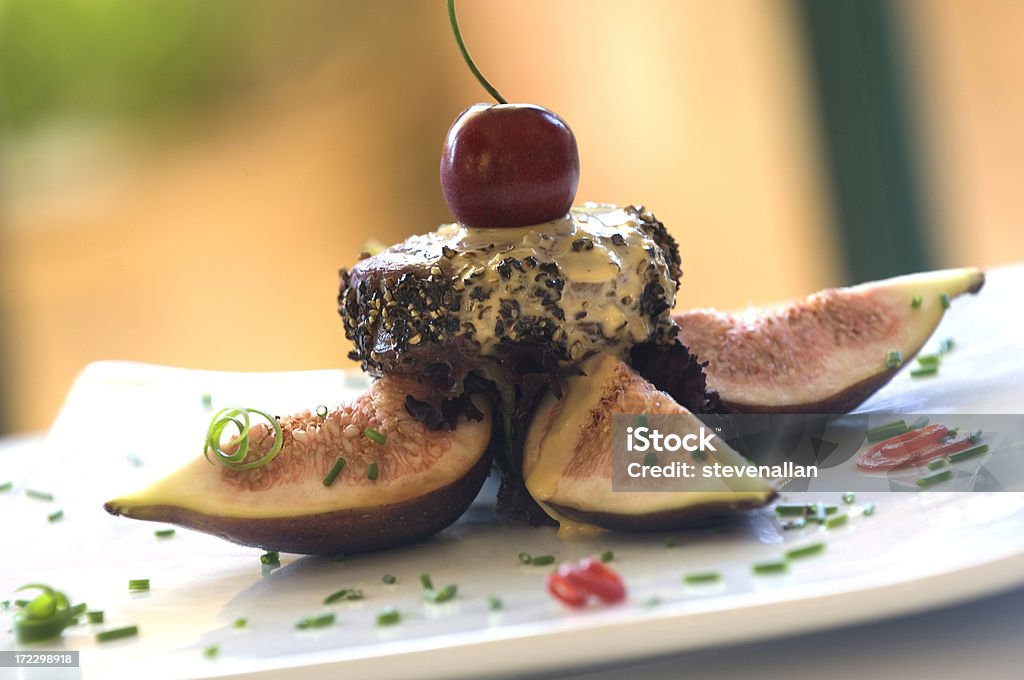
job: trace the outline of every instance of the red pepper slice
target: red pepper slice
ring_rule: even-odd
[[[572,565],[565,564],[556,571],[548,574],[546,580],[547,589],[554,597],[570,607],[579,608],[585,605],[588,597],[588,593],[581,584],[572,577]]]
[[[883,441],[873,447],[882,457],[889,458],[901,457],[913,453],[928,444],[938,442],[949,433],[948,428],[940,424],[935,424],[899,435]]]
[[[596,558],[589,557],[580,561],[579,565],[572,574],[572,579],[583,586],[585,590],[603,602],[609,604],[622,601],[625,597],[625,587],[619,575]]]
[[[925,463],[936,458],[951,454],[969,447],[970,443],[969,436],[956,439],[947,439],[950,433],[946,426],[937,424],[916,430],[884,440],[865,450],[857,460],[857,466],[863,470],[882,471],[906,468]]]

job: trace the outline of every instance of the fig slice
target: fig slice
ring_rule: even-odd
[[[580,367],[585,375],[567,379],[562,400],[550,394],[542,400],[529,427],[523,451],[523,477],[529,494],[561,525],[562,530],[599,528],[626,531],[656,531],[683,528],[766,505],[776,494],[770,483],[757,477],[725,480],[699,476],[686,480],[686,491],[612,491],[612,415],[619,413],[680,415],[687,431],[697,432],[702,424],[699,419],[615,357],[601,353],[587,360]],[[745,465],[749,462],[718,438],[713,439],[717,450],[705,464]]]
[[[421,388],[413,380],[387,377],[374,382],[362,396],[322,418],[307,411],[280,419],[284,442],[278,455],[264,466],[240,472],[200,456],[146,489],[110,501],[103,506],[111,514],[178,525],[209,533],[240,544],[287,552],[311,554],[353,553],[401,545],[424,538],[449,526],[465,512],[490,472],[491,407],[482,400],[473,402],[485,416],[476,422],[461,417],[452,431],[431,430],[412,418],[404,407],[406,396]],[[274,431],[265,423],[253,423],[246,462],[260,457],[274,445]],[[345,458],[347,464],[329,487],[323,481],[339,457]],[[386,436],[383,445],[367,439],[363,432],[370,426]],[[368,470],[372,462],[377,463],[377,479],[369,479]]]
[[[890,381],[901,366],[887,366],[889,351],[900,351],[903,365],[908,364],[934,332],[950,300],[965,293],[978,293],[985,281],[984,271],[976,268],[960,268],[908,275],[846,288],[827,289],[790,304],[774,308],[755,308],[736,315],[703,308],[674,315],[681,341],[706,365],[708,388],[717,391],[723,403],[740,412],[781,413],[844,413],[852,410]]]

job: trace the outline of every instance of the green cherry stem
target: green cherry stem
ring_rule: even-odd
[[[455,8],[455,0],[447,0],[447,5],[448,15],[455,39],[462,55],[466,63],[473,74],[486,91],[500,104],[508,104],[507,100],[490,84],[477,67],[469,54],[462,37],[457,20]]]

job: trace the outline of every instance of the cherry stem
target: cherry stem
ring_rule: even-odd
[[[455,5],[455,0],[447,0],[447,6],[449,18],[456,42],[465,61],[471,71],[478,81],[489,94],[500,104],[508,104],[507,100],[490,84],[477,67],[469,54],[462,37],[456,16]]]

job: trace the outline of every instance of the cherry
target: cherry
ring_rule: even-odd
[[[477,227],[513,227],[537,224],[563,217],[569,210],[575,197],[579,179],[579,158],[575,137],[563,119],[547,108],[526,104],[487,105],[478,103],[460,114],[448,132],[441,157],[440,174],[442,189],[447,204],[457,220],[465,225]]]

